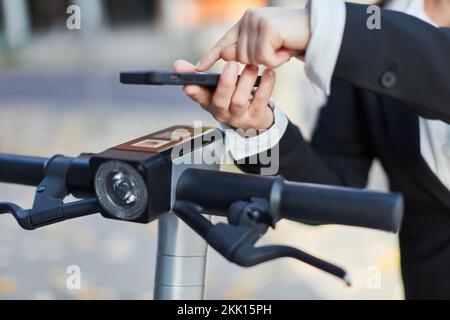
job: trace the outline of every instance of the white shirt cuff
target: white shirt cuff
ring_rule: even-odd
[[[238,161],[258,154],[271,149],[279,143],[288,125],[288,120],[286,116],[279,107],[277,107],[271,100],[270,104],[274,112],[274,124],[268,129],[263,131],[258,135],[251,137],[245,137],[240,134],[234,129],[223,123],[220,124],[225,133],[225,146],[227,153],[229,153],[235,161]]]
[[[346,9],[344,1],[340,0],[312,0],[307,4],[310,12],[311,38],[306,52],[305,61],[305,70],[308,77],[312,82],[316,86],[329,96],[330,93],[331,81],[340,50],[345,27],[346,17]]]

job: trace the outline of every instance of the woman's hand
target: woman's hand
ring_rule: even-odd
[[[201,59],[196,67],[196,71],[204,71],[210,68],[215,62],[221,58],[227,61],[235,61],[245,64],[249,64],[257,66],[261,64],[270,67],[275,68],[288,61],[294,56],[304,53],[311,37],[310,30],[309,16],[306,9],[280,8],[256,8],[247,10],[243,16]]]
[[[228,62],[225,66],[219,80],[218,86],[214,89],[210,89],[196,85],[185,85],[183,88],[185,93],[193,100],[198,103],[206,110],[211,113],[216,120],[237,129],[241,129],[246,130],[251,129],[258,130],[267,129],[271,127],[274,121],[273,111],[269,106],[269,101],[275,82],[276,75],[273,69],[266,69],[263,74],[258,88],[253,91],[253,87],[258,75],[258,67],[251,65],[247,65],[242,72],[238,82],[239,65],[235,62]],[[177,60],[174,64],[174,70],[177,72],[195,72],[196,70],[194,66],[186,61],[182,60]]]

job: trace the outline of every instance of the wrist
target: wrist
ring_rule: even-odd
[[[248,138],[257,136],[263,132],[269,129],[274,125],[275,121],[275,117],[274,112],[272,107],[269,103],[264,111],[264,114],[261,118],[261,115],[257,116],[260,118],[256,122],[254,118],[244,122],[238,123],[229,122],[225,123],[228,127],[236,131],[240,136]]]
[[[268,103],[264,111],[264,117],[263,117],[261,122],[256,125],[250,126],[249,129],[251,130],[245,130],[244,132],[244,136],[248,138],[248,137],[252,137],[257,136],[264,132],[272,127],[275,121],[275,119],[274,112],[272,108]]]
[[[304,53],[307,48],[311,38],[310,17],[308,10],[304,9],[293,9],[297,10],[296,14],[291,15],[290,19],[292,23],[286,24],[287,30],[286,28],[284,39],[284,47],[295,51],[299,54]]]

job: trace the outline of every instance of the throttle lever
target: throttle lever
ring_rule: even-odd
[[[257,247],[253,246],[269,228],[268,224],[257,222],[252,225],[245,223],[245,225],[239,224],[229,224],[223,223],[213,224],[202,215],[202,207],[194,203],[180,200],[175,202],[173,209],[174,213],[198,234],[213,248],[228,260],[241,266],[248,267],[279,258],[286,257],[293,258],[308,264],[342,279],[350,287],[350,282],[346,271],[341,268],[298,249],[287,246],[276,245]]]

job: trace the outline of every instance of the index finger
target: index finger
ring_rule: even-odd
[[[228,31],[225,34],[209,51],[205,53],[199,61],[196,66],[196,70],[200,72],[208,70],[210,68],[220,59],[222,50],[226,47],[234,43],[236,43],[239,35],[239,21]]]

